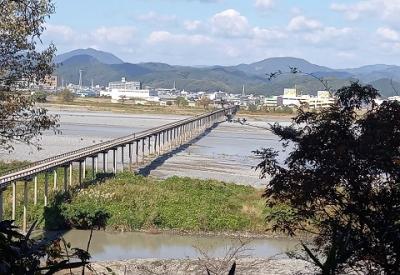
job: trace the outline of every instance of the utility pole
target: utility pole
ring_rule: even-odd
[[[81,68],[79,71],[79,88],[82,88],[82,74],[83,70]]]

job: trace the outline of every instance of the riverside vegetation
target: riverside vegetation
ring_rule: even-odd
[[[263,191],[249,186],[243,186],[210,180],[174,177],[163,180],[135,175],[127,172],[117,174],[114,178],[101,180],[97,185],[85,181],[86,188],[80,189],[75,185],[68,193],[50,192],[50,204],[44,208],[44,175],[38,176],[38,203],[33,205],[33,183],[29,185],[29,195],[28,218],[31,222],[38,220],[40,226],[51,230],[69,228],[88,229],[87,220],[99,215],[107,215],[106,229],[123,231],[138,230],[167,230],[197,232],[241,232],[262,233],[266,230],[265,217],[272,209],[265,207],[265,203],[261,196]],[[21,225],[23,193],[23,183],[18,183],[17,188],[17,206],[16,223]],[[5,193],[5,218],[11,218],[11,187]],[[62,190],[63,180],[63,172],[61,168],[58,172],[58,190]],[[49,190],[53,190],[53,177],[49,176]],[[2,162],[1,167],[8,166]],[[77,183],[77,177],[72,180]],[[98,174],[100,178],[105,175]]]

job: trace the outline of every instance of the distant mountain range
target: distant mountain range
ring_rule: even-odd
[[[313,64],[303,59],[288,57],[271,58],[251,64],[242,64],[235,66],[178,66],[161,63],[145,63],[133,64],[124,62],[113,54],[92,49],[80,49],[57,56],[54,60],[57,64],[57,74],[64,79],[64,83],[78,83],[79,70],[83,70],[83,78],[84,84],[88,85],[92,80],[97,84],[105,86],[111,81],[115,81],[125,77],[129,80],[137,80],[143,82],[143,84],[158,88],[172,87],[175,80],[177,88],[193,91],[214,91],[219,90],[229,92],[241,92],[244,84],[248,93],[253,93],[269,95],[281,95],[284,88],[296,86],[305,91],[313,93],[324,88],[320,82],[308,76],[300,75],[283,75],[269,81],[265,75],[280,70],[284,72],[289,70],[289,67],[295,67],[304,72],[313,74],[328,80],[330,86],[335,89],[339,88],[353,81],[359,80],[366,84],[370,84],[381,91],[382,96],[390,96],[395,94],[393,87],[400,92],[400,66],[379,64],[349,69],[334,69]]]

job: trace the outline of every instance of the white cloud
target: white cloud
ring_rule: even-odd
[[[247,18],[243,16],[237,11],[233,9],[229,9],[216,14],[211,18],[212,32],[218,35],[229,37],[242,37],[248,35],[250,27]]]
[[[68,26],[60,25],[47,24],[45,25],[46,29],[44,33],[44,37],[47,37],[51,39],[56,38],[60,39],[60,38],[65,41],[66,41],[70,40],[74,38],[76,34],[72,28]]]
[[[254,27],[252,30],[253,33],[253,37],[258,40],[262,40],[266,41],[282,39],[287,38],[287,34],[284,32],[278,29],[274,29],[272,28],[268,29],[266,28]]]
[[[137,16],[137,19],[141,21],[158,22],[156,23],[163,22],[172,22],[176,20],[178,16],[174,15],[163,15],[153,11],[148,12],[148,13]]]
[[[135,41],[136,28],[128,26],[119,26],[117,27],[101,27],[97,29],[90,35],[94,41],[96,41],[99,43],[107,43],[119,45],[126,45]]]
[[[376,32],[378,36],[382,39],[386,41],[399,42],[400,40],[400,34],[396,30],[386,27],[380,27],[382,28],[378,28]]]
[[[42,37],[45,44],[47,43],[54,42],[59,52],[62,52],[78,48],[85,48],[89,47],[99,49],[113,51],[117,48],[126,48],[138,43],[136,29],[135,27],[129,26],[100,27],[93,30],[84,31],[80,31],[73,29],[69,26],[61,25],[46,24],[46,29]]]
[[[150,34],[147,40],[148,44],[173,43],[179,44],[181,43],[185,44],[198,45],[202,45],[207,44],[212,42],[212,39],[206,36],[202,35],[195,35],[177,34],[173,34],[167,31],[155,31],[151,33]]]
[[[306,33],[303,38],[307,41],[315,44],[325,42],[330,43],[334,43],[338,38],[343,44],[343,38],[351,34],[352,34],[353,30],[354,29],[348,28],[325,27],[322,28],[317,30],[311,33]]]
[[[274,0],[256,0],[255,3],[255,7],[262,10],[266,10],[271,9],[274,5]]]
[[[288,25],[288,30],[291,31],[304,31],[320,29],[322,28],[322,24],[319,21],[312,19],[306,17],[301,15],[300,15],[293,17],[290,21]]]
[[[187,20],[185,21],[184,22],[184,28],[189,31],[198,31],[202,26],[203,25],[201,21],[197,20]]]
[[[357,2],[353,4],[335,3],[331,4],[331,10],[344,13],[346,17],[350,20],[355,20],[361,17],[366,16],[373,14],[384,20],[398,20],[400,11],[400,0],[363,0]]]

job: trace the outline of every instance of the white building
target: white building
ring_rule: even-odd
[[[300,107],[301,103],[301,99],[300,92],[297,88],[286,88],[285,87],[284,92],[282,99],[282,105],[285,106],[296,107],[294,106]]]
[[[303,95],[296,89],[284,89],[284,93],[282,97],[282,105],[292,107],[299,107],[303,105],[307,105],[311,108],[317,109],[322,108],[327,108],[335,103],[335,98],[330,95],[332,94],[328,91],[318,91],[316,96],[312,96],[307,94]],[[278,101],[278,105],[280,105],[279,103]]]
[[[400,96],[391,96],[393,97],[388,97],[388,100],[391,101],[399,101],[400,103]]]
[[[277,107],[278,105],[278,96],[272,96],[268,97],[265,97],[263,100],[263,105],[269,107]]]
[[[142,86],[140,82],[132,81],[128,81],[124,78],[122,78],[121,81],[114,82],[110,82],[107,90],[102,92],[101,96],[111,96],[112,100],[119,100],[124,98],[127,99],[142,99],[150,101],[157,101],[151,94],[153,90],[149,89],[142,89]]]

